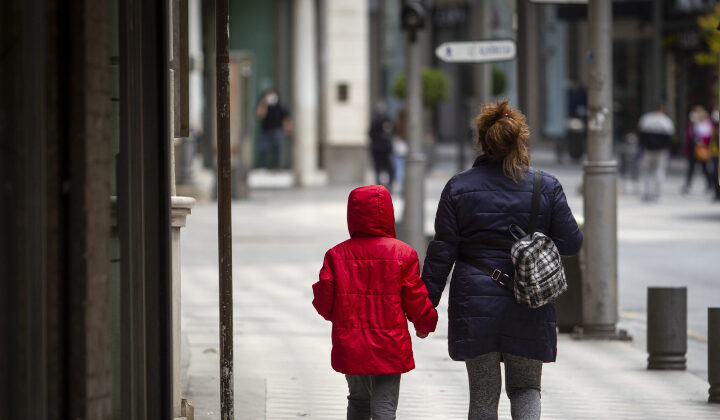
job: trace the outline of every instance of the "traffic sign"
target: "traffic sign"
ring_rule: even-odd
[[[530,0],[531,3],[554,4],[587,4],[589,0]]]
[[[436,48],[435,53],[440,60],[453,63],[476,63],[502,61],[514,59],[516,55],[516,45],[514,41],[510,40],[496,40],[492,41],[451,42],[442,44]]]

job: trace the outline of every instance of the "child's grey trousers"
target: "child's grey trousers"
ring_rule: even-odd
[[[511,403],[511,413],[513,420],[535,420],[540,419],[541,407],[541,384],[542,362],[537,360],[530,359],[505,353],[501,354],[505,365],[506,391]],[[469,420],[498,420],[498,406],[502,382],[500,368],[501,353],[493,352],[466,360],[470,392]]]
[[[345,375],[347,380],[349,389],[347,415],[347,420],[395,420],[398,401],[400,380],[401,374],[391,374],[389,375]]]

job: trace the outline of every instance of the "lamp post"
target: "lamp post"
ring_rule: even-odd
[[[402,7],[401,16],[402,29],[406,31],[406,98],[407,114],[406,131],[408,138],[408,154],[407,158],[404,194],[404,204],[402,224],[402,231],[403,239],[417,251],[421,262],[424,258],[426,243],[424,232],[424,183],[425,157],[422,147],[422,99],[421,54],[420,47],[416,33],[425,27],[425,9],[421,1],[405,1]]]
[[[588,0],[588,26],[590,42],[588,56],[590,75],[588,94],[589,111],[588,120],[587,159],[584,169],[584,223],[586,267],[583,284],[583,335],[589,338],[626,338],[626,334],[616,332],[616,324],[618,320],[617,273],[617,166],[612,151],[612,2],[605,0]]]

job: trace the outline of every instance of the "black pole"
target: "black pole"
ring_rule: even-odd
[[[456,139],[457,151],[457,166],[458,164],[457,172],[461,172],[466,169],[465,166],[465,143],[467,140],[466,136],[466,132],[457,135]]]
[[[232,243],[231,220],[231,174],[230,151],[229,86],[229,0],[216,0],[216,84],[218,163],[217,167],[218,203],[219,274],[220,332],[220,366],[221,420],[234,420],[233,363],[233,317],[232,294]]]
[[[720,308],[708,308],[708,346],[707,350],[708,356],[708,380],[710,384],[708,401],[714,403],[720,403]]]

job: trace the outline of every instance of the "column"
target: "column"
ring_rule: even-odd
[[[181,374],[181,278],[180,229],[186,225],[186,219],[195,203],[195,199],[190,197],[174,196],[171,199],[171,227],[172,243],[171,247],[172,257],[172,318],[173,331],[172,335],[173,351],[173,418],[181,417],[182,413],[181,391],[182,387]]]
[[[295,0],[293,10],[293,103],[291,111],[294,126],[293,141],[293,168],[297,186],[304,186],[312,185],[317,182],[318,129],[317,125],[318,115],[318,96],[316,36],[316,13],[314,0]]]
[[[369,112],[370,85],[369,54],[369,14],[367,0],[335,0],[326,2],[323,12],[324,26],[324,57],[323,88],[325,104],[323,150],[325,166],[330,184],[355,184],[364,183],[366,168],[368,167],[367,134],[370,117]]]

